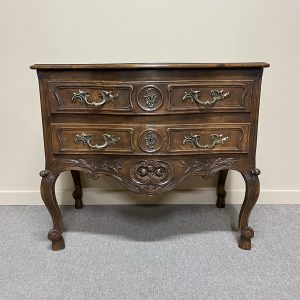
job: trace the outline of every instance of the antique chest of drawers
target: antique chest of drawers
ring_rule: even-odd
[[[55,181],[62,171],[71,171],[75,186],[74,195],[76,209],[82,207],[82,190],[79,172],[85,172],[94,178],[104,175],[112,176],[130,191],[150,195],[154,195],[174,189],[178,183],[193,175],[207,176],[219,172],[219,179],[217,189],[217,207],[224,207],[226,192],[224,188],[226,177],[229,169],[240,171],[246,183],[246,192],[239,218],[239,225],[241,232],[239,247],[243,249],[250,249],[253,230],[247,225],[250,213],[256,202],[259,194],[259,173],[255,161],[261,81],[264,67],[268,67],[268,63],[237,63],[233,64],[122,64],[64,65],[32,65],[31,69],[37,69],[40,91],[46,164],[45,170],[41,171],[41,195],[53,221],[53,227],[49,232],[48,237],[52,242],[52,250],[60,250],[64,248],[62,216],[55,195]]]

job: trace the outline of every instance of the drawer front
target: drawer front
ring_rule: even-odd
[[[95,113],[108,112],[124,112],[132,110],[131,96],[133,88],[131,85],[126,84],[104,83],[99,82],[73,83],[68,82],[64,83],[60,82],[61,83],[50,82],[49,90],[54,92],[50,96],[50,108],[51,112],[78,112]]]
[[[121,83],[105,81],[73,82],[48,82],[48,88],[50,92],[50,113],[72,113],[115,114],[174,114],[212,112],[251,112],[251,102],[253,81],[217,80],[219,81],[191,81],[177,82],[179,81],[127,82]]]
[[[249,149],[249,142],[250,124],[213,124],[191,125],[159,125],[153,126],[128,124],[128,128],[124,128],[119,125],[106,126],[102,125],[78,124],[58,124],[51,124],[53,150],[54,154],[75,154],[83,153],[88,154],[126,154],[149,155],[155,154],[158,155],[199,154],[222,153],[248,153]]]
[[[112,153],[129,153],[133,152],[133,146],[132,141],[133,129],[129,128],[119,128],[112,126],[90,125],[82,124],[78,125],[66,124],[52,124],[51,128],[52,134],[52,142],[54,154],[71,154],[88,153],[99,154],[103,153],[107,154]]]
[[[195,82],[172,84],[168,85],[169,100],[168,107],[168,111],[179,112],[195,112],[208,111],[212,112],[217,111],[226,111],[230,112],[239,111],[249,111],[251,102],[252,86],[251,82],[219,81],[212,82]]]
[[[249,149],[249,140],[250,124],[204,124],[200,126],[181,126],[168,128],[167,132],[168,132],[169,139],[168,151],[172,153],[201,153],[205,154],[210,153],[220,153],[224,152],[229,153],[248,153]]]

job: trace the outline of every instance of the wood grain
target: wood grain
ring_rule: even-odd
[[[258,171],[255,163],[260,92],[263,68],[268,67],[268,63],[236,63],[232,64],[143,64],[47,65],[32,65],[31,69],[36,69],[39,79],[45,151],[45,169],[42,173],[41,194],[52,218],[53,226],[48,236],[52,242],[52,250],[59,250],[64,248],[62,216],[55,195],[55,182],[60,173],[71,170],[75,188],[73,195],[78,209],[82,207],[82,189],[79,172],[84,172],[94,179],[104,176],[111,176],[127,189],[134,192],[149,195],[156,195],[172,190],[181,182],[191,176],[207,176],[220,172],[217,190],[217,207],[224,207],[226,193],[224,187],[228,170],[235,170],[241,173],[246,183],[246,193],[240,216],[241,239],[238,247],[249,250],[254,231],[248,224],[249,217],[259,195]]]
[[[265,68],[271,66],[267,63],[263,62],[250,62],[246,63],[134,63],[112,64],[35,64],[29,67],[32,69],[86,69],[148,69],[208,69],[234,68]]]

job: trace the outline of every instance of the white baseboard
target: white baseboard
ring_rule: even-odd
[[[176,191],[165,193],[158,197],[150,197],[126,191],[106,191],[95,189],[84,189],[83,200],[85,205],[132,204],[215,204],[216,198],[216,190],[212,188],[206,189],[187,191]],[[43,205],[39,191],[0,191],[0,205]],[[300,190],[262,190],[257,204],[300,204]],[[227,191],[226,203],[231,204],[241,204],[244,196],[244,191],[238,190]],[[56,193],[59,204],[67,205],[71,205],[75,202],[72,197],[72,191],[57,191]]]

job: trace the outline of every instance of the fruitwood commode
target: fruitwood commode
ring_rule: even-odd
[[[57,178],[61,172],[70,170],[75,184],[74,198],[76,208],[82,208],[82,192],[79,171],[85,172],[94,178],[104,175],[112,176],[128,189],[134,192],[154,195],[174,189],[178,183],[193,175],[208,176],[219,171],[219,180],[217,190],[217,207],[224,207],[226,193],[224,189],[225,180],[229,169],[236,170],[241,173],[246,183],[246,192],[239,218],[239,226],[241,230],[240,249],[251,249],[252,228],[248,226],[249,215],[259,196],[259,171],[256,167],[255,160],[261,81],[264,67],[269,67],[268,63],[237,63],[233,64],[102,64],[80,65],[32,65],[31,69],[37,69],[40,91],[46,163],[45,171],[41,171],[41,193],[43,200],[51,215],[54,227],[49,232],[48,237],[52,242],[52,250],[60,250],[64,248],[62,215],[56,200],[54,187]]]

